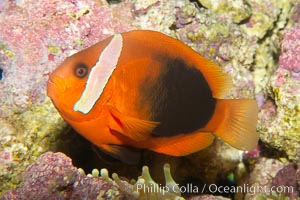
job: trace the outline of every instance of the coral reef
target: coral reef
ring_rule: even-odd
[[[261,140],[274,148],[283,151],[287,154],[288,158],[296,162],[300,160],[300,137],[299,133],[300,129],[300,103],[300,91],[299,67],[300,65],[299,54],[300,50],[299,45],[300,33],[299,35],[300,24],[297,24],[286,31],[282,43],[282,53],[279,58],[279,67],[271,77],[269,93],[273,100],[266,103],[262,108],[259,115],[260,117],[259,130],[261,133]]]
[[[155,182],[152,178],[149,172],[149,168],[147,166],[143,166],[142,175],[138,177],[137,181],[132,181],[135,183],[131,184],[125,181],[121,181],[117,174],[112,174],[114,182],[118,185],[121,190],[130,194],[134,195],[134,197],[140,200],[147,199],[167,199],[182,200],[185,198],[182,198],[179,186],[173,179],[171,175],[170,168],[170,164],[164,164],[164,174],[165,184],[164,186]],[[108,173],[105,169],[101,171],[101,176],[106,178],[110,183],[112,180],[108,178]]]
[[[287,165],[277,173],[273,180],[272,179],[271,187],[276,187],[278,188],[283,186],[287,187],[287,190],[283,190],[281,194],[282,194],[287,197],[289,197],[292,199],[296,199],[294,198],[300,197],[300,164],[296,165],[291,163]]]
[[[229,200],[229,198],[227,198],[220,196],[206,195],[201,195],[203,196],[198,196],[190,198],[188,199],[191,200]]]
[[[255,40],[244,33],[240,27],[232,22],[231,19],[223,15],[218,15],[209,10],[201,8],[197,12],[197,8],[193,5],[188,5],[181,9],[177,9],[176,17],[178,20],[177,25],[179,29],[178,32],[178,38],[197,51],[206,57],[218,63],[225,68],[225,69],[232,77],[235,87],[232,92],[231,97],[238,98],[253,98],[254,94],[254,88],[253,77],[249,70],[248,70],[253,62],[253,59],[255,51]],[[186,21],[189,20],[189,23],[182,24],[182,21]]]
[[[282,54],[280,55],[279,64],[280,68],[285,69],[291,72],[291,76],[295,79],[300,81],[300,60],[299,56],[297,56],[300,51],[300,41],[299,43],[300,35],[299,31],[300,29],[300,23],[298,23],[292,27],[287,30],[284,35],[281,48]]]
[[[245,24],[241,26],[245,31],[249,35],[253,36],[257,39],[256,46],[254,61],[253,71],[254,79],[256,87],[255,89],[257,94],[264,95],[266,86],[267,88],[268,86],[271,75],[278,66],[278,57],[280,53],[280,45],[284,28],[287,26],[293,12],[292,13],[293,0],[282,1],[278,1],[274,0],[266,2],[262,1],[251,0],[249,2],[252,7],[253,12],[249,21]]]
[[[29,110],[20,114],[11,115],[11,118],[4,119],[0,119],[0,144],[1,142],[0,151],[0,181],[3,183],[0,190],[4,190],[10,188],[15,185],[18,185],[22,178],[20,175],[30,163],[34,160],[42,153],[49,150],[57,151],[58,140],[62,135],[62,131],[65,129],[66,125],[57,112],[52,108],[50,100],[48,102],[41,105],[36,105]]]
[[[299,166],[292,163],[288,163],[285,161],[280,161],[275,159],[267,158],[257,158],[253,167],[252,171],[250,175],[245,182],[239,183],[241,187],[242,186],[246,186],[247,190],[244,198],[242,193],[236,194],[236,198],[239,199],[251,200],[258,199],[299,199],[299,194],[300,190],[299,186],[300,180],[300,170]]]
[[[205,7],[219,14],[225,14],[225,15],[230,17],[234,23],[239,23],[249,18],[252,13],[252,11],[251,7],[247,1],[243,0],[238,0],[234,2],[233,2],[229,0],[220,0],[216,1],[206,0],[199,0],[200,3]]]
[[[24,180],[20,186],[13,190],[5,192],[0,198],[1,200],[10,199],[8,200],[31,199],[39,200],[48,199],[110,199],[140,199],[138,200],[149,199],[157,200],[161,199],[180,200],[182,199],[177,183],[173,179],[170,172],[170,165],[166,164],[164,167],[164,172],[166,185],[163,186],[154,182],[150,175],[148,167],[144,166],[143,168],[142,175],[132,184],[125,180],[121,180],[116,173],[112,174],[113,179],[109,178],[107,169],[102,169],[100,173],[97,169],[94,169],[91,174],[86,175],[82,169],[78,169],[72,165],[72,160],[63,154],[61,153],[56,153],[48,152],[43,154],[31,165],[27,168],[24,176]]]
[[[1,106],[1,111],[6,112],[3,108],[7,109],[9,108],[16,112],[20,112],[26,110],[34,103],[41,102],[45,99],[45,83],[48,77],[47,75],[65,58],[75,51],[77,51],[92,45],[116,32],[122,32],[130,29],[130,24],[113,17],[112,12],[105,1],[87,1],[83,0],[67,1],[54,1],[50,2],[46,1],[35,2],[30,0],[25,1],[11,2],[9,8],[1,12],[0,23],[1,28],[0,33],[0,45],[1,59],[3,62],[4,77],[0,87],[0,97],[1,102],[5,102],[5,106]]]
[[[134,199],[132,196],[123,192],[111,183],[100,177],[89,177],[82,174],[77,168],[72,165],[72,160],[61,153],[54,153],[48,152],[43,154],[31,165],[27,169],[24,176],[24,182],[17,189],[5,192],[0,199],[4,200],[8,199],[10,200],[33,199],[37,200],[50,199],[123,199]]]
[[[260,39],[264,38],[268,31],[271,30],[274,34],[275,28],[276,25],[277,27],[279,22],[282,29],[287,20],[288,14],[290,10],[292,5],[292,1],[279,1],[273,0],[266,2],[267,1],[253,0],[247,0],[248,4],[251,6],[252,10],[250,18],[245,25],[242,25],[243,29],[247,32],[248,35],[251,35],[256,37]]]
[[[50,150],[56,150],[62,136],[66,134],[65,124],[46,96],[46,82],[49,74],[60,62],[71,54],[95,43],[116,32],[122,32],[130,29],[131,25],[115,17],[106,1],[88,1],[84,0],[66,1],[38,1],[28,0],[24,1],[0,1],[0,67],[1,71],[0,88],[0,116],[1,120],[0,127],[0,167],[1,171],[0,180],[0,192],[18,184],[21,178],[20,173],[43,152]]]
[[[262,145],[279,150],[286,154],[288,159],[296,163],[300,160],[299,110],[300,78],[299,41],[300,37],[299,12],[300,4],[293,0],[276,1],[242,0],[231,1],[227,0],[199,0],[198,4],[185,0],[137,0],[115,1],[110,5],[104,0],[41,1],[37,2],[32,0],[15,1],[3,0],[0,5],[0,170],[0,192],[15,187],[21,182],[23,170],[42,153],[50,150],[57,151],[60,144],[72,144],[71,137],[66,130],[66,125],[45,96],[45,86],[48,75],[59,63],[71,54],[87,47],[115,33],[136,29],[149,29],[159,31],[176,38],[185,43],[206,57],[218,63],[232,76],[235,85],[228,98],[257,98],[260,109],[258,130],[261,134]],[[239,186],[246,182],[250,186],[260,185],[269,188],[275,185],[286,183],[279,177],[291,177],[291,164],[281,162],[279,157],[273,158],[264,158],[259,147],[246,155],[216,140],[212,146],[198,153],[182,158],[172,158],[148,152],[144,153],[144,164],[148,165],[155,180],[164,181],[161,172],[161,163],[171,162],[174,179],[182,183],[193,181],[216,183],[234,171],[237,178],[237,168],[244,169],[247,174],[237,182]],[[80,191],[84,191],[96,198],[101,192],[107,199],[126,194],[121,189],[122,183],[133,188],[127,181],[119,180],[115,174],[113,182],[121,181],[118,186],[111,183],[108,178],[92,178],[79,173],[69,159],[60,154],[48,154],[43,155],[27,170],[25,180],[20,187],[5,194],[2,198],[18,198],[22,195],[34,195],[32,186],[41,184],[37,178],[41,178],[41,174],[45,175],[42,180],[49,181],[47,186],[37,192],[45,198],[49,195],[62,199],[67,196],[75,199],[82,195]],[[246,199],[264,198],[268,195],[282,197],[287,194],[269,193],[264,194],[246,195]],[[46,160],[57,162],[58,166],[50,165],[51,172],[40,164]],[[128,179],[134,170],[122,165],[117,164],[116,168],[123,168]],[[220,199],[225,198],[210,195],[191,198],[194,199]],[[252,161],[248,172],[241,160],[246,158]],[[299,168],[294,174],[299,183]],[[33,174],[37,167],[40,167],[40,174]],[[55,175],[55,179],[49,180],[50,175]],[[102,193],[98,188],[103,188]]]
[[[133,20],[133,25],[137,27],[139,29],[145,29],[154,30],[165,33],[166,34],[175,37],[175,31],[170,29],[175,22],[176,20],[175,14],[176,10],[175,9],[176,5],[179,6],[183,6],[187,4],[189,4],[189,2],[185,0],[175,1],[177,0],[160,0],[162,1],[148,0],[145,1],[141,0],[128,0],[133,3],[134,3],[136,10],[136,17],[134,21]]]
[[[238,184],[241,185],[246,185],[249,189],[249,190],[243,198],[243,194],[239,193],[236,194],[236,198],[238,199],[253,200],[263,195],[268,196],[266,195],[271,195],[271,184],[273,179],[280,170],[284,167],[284,163],[281,162],[275,159],[259,158],[254,165],[251,173],[246,182],[240,183]]]

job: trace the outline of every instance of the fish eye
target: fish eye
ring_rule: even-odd
[[[74,69],[74,73],[76,77],[80,78],[84,78],[86,76],[88,72],[88,68],[85,64],[81,63],[80,63],[76,65]]]

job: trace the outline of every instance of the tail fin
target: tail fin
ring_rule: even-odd
[[[215,115],[222,115],[217,117],[219,125],[218,126],[214,133],[224,141],[236,148],[242,150],[247,151],[251,150],[256,147],[260,135],[256,132],[256,128],[258,119],[258,109],[257,104],[255,100],[246,99],[228,100],[218,100],[217,104],[216,113]]]

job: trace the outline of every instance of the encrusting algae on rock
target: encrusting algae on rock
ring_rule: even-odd
[[[232,19],[233,22],[237,24],[247,20],[252,14],[253,13],[251,7],[248,2],[247,0],[235,0],[234,2],[230,0],[199,0],[200,3],[205,7],[219,14],[224,14]]]
[[[56,199],[72,199],[76,200],[81,199],[85,199],[96,200],[101,190],[106,191],[102,195],[103,199],[117,199],[115,197],[126,199],[134,199],[134,197],[121,191],[115,186],[100,177],[90,177],[86,176],[72,164],[72,160],[62,153],[56,153],[48,152],[43,154],[32,164],[28,167],[24,173],[24,180],[17,188],[6,192],[0,197],[1,200],[20,200],[24,199],[33,200]]]
[[[279,58],[279,67],[271,78],[269,92],[273,100],[267,102],[260,112],[260,116],[261,120],[258,127],[261,134],[261,140],[274,148],[285,152],[290,160],[296,162],[300,162],[300,94],[300,86],[299,71],[300,61],[299,57],[300,35],[299,33],[300,27],[299,23],[294,26],[286,30],[282,43],[282,53]]]
[[[20,186],[13,190],[5,192],[0,198],[2,200],[15,200],[28,199],[32,200],[55,199],[76,199],[104,200],[127,199],[150,200],[184,200],[182,199],[178,185],[173,179],[170,172],[170,164],[164,164],[164,172],[166,184],[165,186],[154,182],[150,175],[147,165],[143,167],[142,174],[136,181],[132,180],[131,182],[119,178],[115,172],[110,179],[107,169],[101,169],[100,172],[96,169],[92,170],[92,174],[85,175],[84,171],[73,166],[71,159],[61,153],[56,153],[48,152],[43,154],[32,164],[26,169],[24,179]]]
[[[299,77],[297,70],[298,56],[297,43],[291,36],[298,36],[299,28],[293,24],[299,23],[299,1],[291,0],[276,1],[244,0],[231,1],[227,0],[199,0],[197,4],[187,0],[145,0],[109,1],[115,4],[110,5],[105,1],[88,0],[56,1],[16,1],[2,0],[0,4],[0,105],[0,140],[1,144],[0,149],[0,183],[0,192],[17,186],[22,178],[20,174],[37,156],[61,142],[58,135],[66,135],[65,124],[45,97],[45,87],[48,74],[69,55],[93,44],[113,34],[136,29],[149,29],[161,32],[178,39],[221,66],[233,77],[235,86],[229,98],[252,98],[256,95],[260,109],[258,130],[261,134],[262,144],[249,154],[257,152],[258,159],[249,159],[250,165],[245,167],[244,161],[248,161],[244,153],[224,145],[219,141],[208,149],[186,158],[168,158],[147,152],[144,160],[151,170],[151,175],[159,181],[161,168],[157,163],[171,162],[174,176],[179,183],[186,182],[191,174],[193,180],[208,183],[215,183],[223,180],[230,171],[237,175],[236,168],[243,166],[247,178],[251,177],[255,184],[264,184],[263,170],[250,170],[261,168],[266,168],[281,161],[299,163],[299,107],[298,83]],[[87,185],[78,185],[77,192],[80,197],[80,189],[91,187],[94,179],[83,179],[82,183]],[[287,27],[294,26],[287,35],[281,51],[280,47],[283,34]],[[274,158],[264,162],[265,150],[266,145]],[[273,155],[276,148],[282,152],[281,156]],[[277,176],[272,172],[268,183]],[[76,154],[71,157],[76,161],[81,154]],[[35,120],[34,127],[29,125],[31,118]],[[235,176],[240,185],[244,179]],[[51,117],[49,127],[43,125]],[[130,178],[130,172],[123,173],[119,173]],[[116,196],[114,189],[107,195]],[[263,198],[275,198],[271,193]],[[50,114],[40,114],[47,110]],[[118,164],[118,168],[124,167]],[[24,131],[26,136],[22,137]]]
[[[9,119],[0,119],[0,135],[1,133],[0,142],[0,178],[1,186],[0,191],[11,188],[17,185],[21,182],[22,178],[21,174],[29,164],[36,160],[39,155],[51,149],[56,152],[58,139],[62,136],[61,132],[66,129],[66,124],[56,112],[48,100],[48,103],[34,106],[29,110],[16,116],[11,116],[13,120]]]
[[[66,132],[66,124],[57,113],[46,96],[45,88],[48,75],[63,58],[75,51],[90,45],[99,39],[107,37],[112,32],[129,31],[130,25],[123,22],[122,24],[114,17],[106,1],[87,1],[83,0],[73,1],[34,1],[30,0],[22,1],[0,1],[0,67],[1,71],[0,90],[0,168],[0,193],[10,188],[16,187],[22,178],[21,172],[40,155],[47,150],[58,151],[56,147],[60,146]],[[87,9],[91,12],[87,14],[80,14],[82,9]],[[76,13],[77,18],[70,17],[70,13]],[[103,18],[107,19],[104,23]]]

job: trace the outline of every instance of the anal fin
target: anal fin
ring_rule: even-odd
[[[211,144],[214,140],[214,135],[208,132],[192,132],[194,133],[183,134],[171,137],[157,137],[153,138],[153,147],[149,149],[153,151],[173,156],[184,156],[201,150],[205,148]]]

